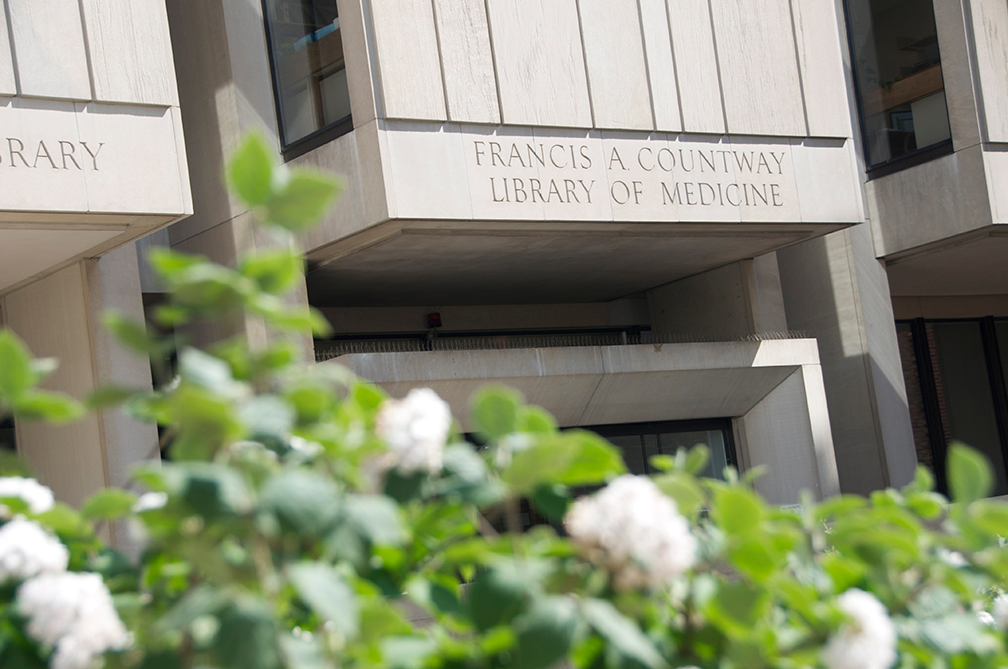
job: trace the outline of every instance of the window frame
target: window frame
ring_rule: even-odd
[[[937,490],[947,496],[949,491],[946,473],[948,444],[945,439],[944,423],[941,416],[940,403],[930,353],[930,345],[926,328],[928,324],[953,323],[975,323],[979,325],[986,369],[994,406],[994,414],[1002,453],[1008,469],[1008,378],[1001,363],[1003,355],[1008,355],[1008,351],[1001,351],[997,341],[996,322],[1008,322],[1008,318],[989,316],[982,317],[962,318],[934,318],[896,319],[895,324],[906,324],[910,327],[928,434],[935,469],[934,474]]]
[[[268,0],[260,0],[265,40],[270,73],[270,83],[273,97],[277,134],[280,144],[281,154],[284,161],[288,162],[353,131],[353,122],[352,113],[291,142],[287,141],[279,92],[280,88],[273,45],[273,28],[270,21]]]
[[[859,81],[855,46],[851,29],[850,4],[853,0],[843,0],[844,30],[846,34],[852,85],[865,173],[868,181],[899,172],[954,153],[952,137],[941,142],[874,164],[869,163],[871,153],[867,136],[865,132],[866,120],[863,108],[861,87]],[[945,100],[950,136],[952,131],[951,119],[948,115],[948,104],[946,96]],[[937,39],[937,45],[940,64],[942,60],[941,41]],[[942,92],[947,90],[944,84],[945,74],[943,69],[942,74]],[[931,0],[932,13],[934,16],[934,4]]]

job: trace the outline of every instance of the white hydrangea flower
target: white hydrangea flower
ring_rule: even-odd
[[[822,660],[827,669],[889,669],[897,660],[897,633],[885,607],[875,596],[859,589],[850,589],[838,597],[837,606],[849,617],[849,621],[835,634],[831,636],[822,653]]]
[[[615,479],[599,492],[574,502],[565,519],[565,526],[573,541],[588,553],[589,558],[606,566],[615,575],[615,587],[623,589],[644,586],[655,588],[666,586],[676,577],[681,575],[694,564],[697,544],[686,519],[680,514],[674,501],[660,491],[648,477],[625,475]]]
[[[168,497],[167,493],[159,491],[145,493],[139,497],[132,507],[133,513],[141,513],[147,511],[163,508],[168,503]]]
[[[52,509],[55,503],[54,496],[51,489],[41,484],[35,479],[19,477],[0,477],[0,498],[19,498],[27,504],[31,512],[35,514],[43,513]]]
[[[23,584],[17,592],[17,602],[21,612],[28,620],[26,631],[28,635],[43,645],[54,649],[50,662],[50,669],[93,669],[106,651],[123,649],[130,644],[131,638],[115,610],[112,598],[99,574],[64,572],[39,576]]]
[[[994,622],[998,628],[1004,630],[1008,629],[1008,594],[1001,594],[994,599],[993,606],[993,616]]]
[[[9,580],[24,580],[44,573],[64,571],[68,566],[69,553],[66,547],[36,522],[19,517],[0,527],[0,584]]]
[[[444,445],[448,437],[452,422],[450,406],[430,388],[412,389],[403,400],[386,400],[379,412],[376,423],[376,432],[391,447],[385,465],[396,468],[402,475],[423,471],[433,473],[441,470]]]

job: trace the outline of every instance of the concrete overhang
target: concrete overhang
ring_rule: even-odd
[[[589,130],[382,120],[373,121],[295,161],[347,174],[348,191],[321,229],[305,237],[310,270],[308,280],[313,302],[325,306],[485,303],[491,301],[530,302],[609,300],[800,242],[864,220],[852,140]]]
[[[0,193],[0,295],[83,258],[94,257],[193,213],[180,115],[177,107],[15,98],[0,100],[0,125],[5,128],[0,144],[0,167],[4,171]]]
[[[467,430],[468,403],[474,391],[488,383],[501,383],[521,390],[529,403],[542,406],[555,416],[561,426],[571,426],[719,417],[742,417],[802,367],[820,365],[816,340],[794,339],[751,342],[697,343],[521,349],[348,354],[320,364],[339,364],[383,387],[393,397],[401,397],[412,387],[431,387],[451,405],[454,414]]]
[[[885,260],[891,293],[894,297],[928,295],[939,296],[992,295],[1008,293],[1008,238],[1006,226],[996,225],[949,239],[901,254]]]

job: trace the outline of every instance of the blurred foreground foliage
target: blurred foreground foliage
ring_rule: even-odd
[[[588,431],[559,431],[552,417],[507,388],[486,387],[472,398],[468,425],[487,444],[480,450],[463,440],[459,424],[440,425],[423,407],[390,427],[392,405],[380,389],[335,364],[305,365],[294,342],[281,334],[324,333],[328,325],[318,313],[283,301],[305,269],[293,236],[313,224],[330,204],[339,186],[325,177],[275,166],[262,140],[251,138],[237,151],[227,174],[235,193],[259,213],[276,244],[228,268],[166,248],[153,251],[150,261],[171,298],[155,312],[156,328],[113,313],[104,322],[125,347],[157,361],[177,353],[177,373],[153,391],[104,387],[83,403],[38,388],[55,363],[34,359],[13,333],[0,332],[0,414],[65,423],[90,408],[119,406],[162,427],[170,460],[137,468],[133,478],[154,497],[113,489],[98,492],[79,511],[60,504],[36,514],[21,497],[2,497],[5,521],[22,515],[49,529],[70,551],[69,570],[100,572],[134,641],[129,648],[105,655],[107,666],[135,669],[214,667],[222,669],[545,669],[564,659],[580,669],[695,667],[918,667],[958,669],[1008,666],[1003,616],[991,615],[1008,578],[1008,506],[984,499],[993,486],[990,467],[977,452],[955,445],[948,456],[952,504],[938,493],[924,468],[910,486],[862,497],[803,498],[798,513],[776,509],[730,471],[727,482],[696,478],[708,460],[704,447],[653,461],[662,472],[653,482],[688,522],[689,548],[689,568],[660,584],[621,587],[616,569],[648,570],[647,557],[614,555],[617,545],[600,536],[596,550],[559,532],[576,488],[602,486],[627,471],[618,449]],[[868,644],[866,659],[837,659],[828,645],[864,643],[866,632],[838,598],[856,588],[880,601],[897,634],[894,662]],[[52,651],[26,634],[15,581],[0,582],[0,666],[44,667]],[[193,323],[245,314],[261,317],[276,336],[256,351],[237,338],[203,351],[176,343]],[[114,520],[144,543],[138,558],[131,559],[99,541],[95,526]],[[519,532],[515,518],[519,499],[554,523]],[[5,475],[24,475],[25,467],[9,458],[0,464]],[[497,515],[513,530],[498,534],[491,526]],[[417,606],[429,619],[420,627],[410,621]],[[645,528],[650,506],[638,510]],[[173,329],[179,337],[152,334]]]

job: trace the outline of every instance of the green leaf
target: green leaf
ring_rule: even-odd
[[[238,411],[238,416],[252,439],[263,442],[267,446],[276,450],[285,442],[287,435],[294,425],[295,417],[293,408],[282,399],[274,395],[258,395],[241,405]]]
[[[672,498],[683,515],[690,517],[706,504],[706,497],[703,491],[692,476],[677,470],[673,470],[669,473],[660,475],[654,478],[655,483],[663,493]]]
[[[650,640],[633,620],[627,617],[606,600],[589,599],[582,602],[582,611],[586,620],[596,632],[606,640],[614,650],[624,657],[639,663],[650,669],[659,669],[668,665]]]
[[[513,389],[495,385],[489,385],[481,388],[474,395],[471,402],[473,425],[482,436],[489,440],[498,439],[516,430],[519,409],[524,404],[524,400],[520,393]]]
[[[317,614],[325,620],[332,621],[338,631],[347,637],[355,637],[359,630],[359,613],[356,598],[352,590],[338,573],[329,565],[316,562],[301,562],[287,567],[288,578],[302,600]]]
[[[136,495],[128,491],[115,488],[110,488],[98,492],[88,498],[82,507],[81,514],[84,518],[91,520],[100,519],[116,519],[128,515],[137,499]]]
[[[210,460],[219,448],[240,437],[244,431],[232,404],[215,393],[183,383],[180,388],[173,392],[163,407],[153,406],[154,416],[176,427],[178,433],[169,450],[171,458],[176,461],[193,460]],[[163,409],[164,415],[157,413],[159,408]]]
[[[938,493],[930,492],[912,492],[906,496],[906,507],[922,518],[929,520],[934,520],[941,516],[948,504],[946,499]]]
[[[349,519],[355,526],[359,533],[375,544],[384,545],[398,545],[404,542],[406,538],[406,532],[401,519],[398,505],[389,497],[382,495],[363,495],[355,494],[347,497],[344,506],[344,511]]]
[[[309,380],[304,380],[285,389],[285,396],[294,408],[297,415],[298,424],[310,424],[320,421],[324,414],[332,410],[336,403],[336,398],[331,389],[322,383]]]
[[[762,536],[751,536],[743,540],[731,550],[730,554],[734,566],[744,574],[758,582],[762,582],[772,575],[778,567],[783,565],[782,557]]]
[[[34,473],[30,465],[14,451],[10,451],[0,448],[0,476],[20,476],[26,478],[37,478]]]
[[[377,411],[388,395],[381,388],[374,384],[362,381],[355,381],[350,391],[350,397],[363,409],[370,412]]]
[[[148,356],[161,355],[166,345],[149,336],[145,325],[137,322],[122,313],[115,311],[107,311],[103,317],[103,325],[123,346],[135,352]]]
[[[915,472],[915,477],[914,481],[903,487],[901,491],[904,495],[908,495],[912,493],[925,493],[933,491],[935,483],[933,475],[929,469],[923,465],[919,465]]]
[[[1001,501],[990,501],[984,500],[973,504],[969,510],[969,517],[971,521],[985,531],[993,535],[1008,537],[1008,505]]]
[[[206,517],[247,513],[251,506],[251,498],[244,480],[238,471],[221,464],[204,462],[167,462],[162,465],[161,478],[164,489],[174,498],[181,498],[197,513]]]
[[[921,633],[922,637],[941,652],[950,656],[966,652],[970,652],[980,655],[988,654],[998,648],[1000,644],[988,634],[988,631],[975,614],[954,613],[940,618],[923,621],[921,625]]]
[[[312,307],[289,306],[272,295],[260,294],[251,305],[252,310],[264,317],[271,326],[282,331],[300,333],[311,333],[317,338],[327,337],[332,331],[331,325],[320,312]]]
[[[194,348],[188,347],[181,351],[179,358],[179,370],[183,381],[194,384],[225,398],[234,398],[244,394],[245,386],[233,379],[230,366],[225,361]]]
[[[556,432],[558,428],[555,418],[548,412],[540,407],[532,406],[524,406],[519,409],[517,421],[517,430],[521,432],[537,434],[550,434]]]
[[[182,659],[175,650],[155,651],[150,650],[146,654],[138,669],[182,669],[183,665]]]
[[[530,600],[531,594],[529,588],[533,585],[529,581],[528,575],[511,563],[503,563],[486,569],[468,588],[468,601],[469,615],[479,630],[484,631],[495,626],[509,623],[512,619],[524,610]]]
[[[326,175],[301,170],[291,174],[289,180],[265,203],[267,220],[292,232],[298,233],[311,227],[318,222],[341,189],[341,185],[337,180]]]
[[[257,283],[260,290],[273,295],[279,295],[291,289],[303,277],[304,267],[304,261],[301,255],[292,249],[285,248],[258,252],[258,253],[244,257],[238,267],[239,273]]]
[[[415,577],[406,584],[406,591],[408,595],[415,603],[429,611],[436,611],[456,615],[461,615],[463,610],[459,597],[457,583],[452,582],[450,578],[433,575],[429,578]]]
[[[265,485],[261,494],[261,506],[275,513],[284,525],[302,536],[320,536],[332,529],[339,515],[339,496],[335,485],[331,479],[320,474],[304,470],[290,469],[274,475]]]
[[[84,400],[84,404],[88,409],[104,408],[114,406],[122,403],[144,392],[150,392],[139,389],[134,389],[112,385],[103,385],[87,396]]]
[[[735,487],[718,487],[714,492],[712,515],[720,528],[727,533],[735,535],[748,533],[759,528],[760,521],[763,516],[763,506],[761,500],[753,493],[747,489]]]
[[[85,415],[85,409],[80,403],[65,395],[43,390],[34,390],[21,394],[13,403],[14,412],[19,418],[38,420],[45,420],[53,423],[60,424],[76,421]]]
[[[551,521],[556,522],[562,521],[572,501],[569,491],[565,486],[557,484],[539,486],[532,494],[531,501],[536,510]]]
[[[16,398],[31,388],[35,382],[35,376],[32,371],[30,353],[18,337],[8,330],[2,330],[0,334],[0,396],[12,399]]]
[[[815,511],[816,518],[820,521],[826,521],[832,518],[841,518],[846,515],[856,512],[866,506],[867,502],[865,498],[857,495],[839,495],[825,500],[816,506]]]
[[[948,450],[947,462],[948,466],[948,481],[953,500],[959,503],[968,504],[976,500],[987,497],[993,488],[994,478],[988,461],[981,453],[957,442],[952,444]]]
[[[195,313],[219,317],[224,314],[231,313],[244,307],[252,297],[260,295],[254,282],[225,267],[204,262],[180,272],[172,278],[169,287],[176,307],[191,309]]]
[[[171,282],[180,274],[209,261],[203,256],[183,253],[166,247],[154,246],[147,250],[147,261],[155,271],[161,279]]]
[[[485,461],[477,454],[469,444],[461,443],[447,446],[444,451],[443,460],[444,469],[455,475],[462,481],[471,485],[476,485],[486,482],[488,473]]]
[[[157,634],[164,634],[168,632],[180,631],[189,626],[195,619],[208,615],[215,615],[231,601],[227,592],[208,584],[203,584],[190,591],[179,600],[155,623],[154,630]]]
[[[272,192],[273,168],[274,160],[268,147],[262,136],[258,134],[249,134],[232,156],[228,165],[227,174],[230,185],[241,199],[251,206],[264,205],[269,199]]]
[[[769,605],[769,598],[764,590],[750,585],[743,581],[719,583],[716,595],[706,603],[705,612],[709,619],[720,629],[731,638],[745,638],[751,635],[756,624],[765,614]]]
[[[52,509],[35,517],[36,521],[45,526],[50,528],[63,538],[82,540],[88,540],[93,537],[93,530],[90,524],[84,520],[76,510],[62,503],[57,503]]]
[[[239,603],[230,613],[221,617],[220,626],[213,651],[219,667],[223,669],[278,669],[282,666],[279,649],[276,623],[271,610],[264,602],[249,599]]]
[[[502,473],[502,478],[520,494],[529,494],[541,485],[563,484],[571,487],[602,483],[611,478],[626,471],[620,451],[596,434],[582,430],[570,430],[559,434],[539,436],[533,444],[520,450],[515,449],[511,456],[511,461]]]
[[[383,639],[381,645],[382,658],[387,669],[419,669],[424,666],[428,658],[436,652],[438,646],[436,641],[430,638],[414,636],[394,636]]]
[[[513,621],[513,627],[517,636],[516,652],[517,656],[516,666],[522,669],[546,669],[567,656],[573,642],[578,620],[574,603],[566,597],[548,597],[536,600],[530,610]]]
[[[690,449],[686,458],[685,469],[691,475],[698,476],[704,472],[710,460],[710,450],[706,445],[698,444]]]
[[[857,584],[865,574],[865,569],[861,562],[847,558],[837,553],[827,553],[821,557],[821,565],[834,583],[834,592],[843,592]]]

